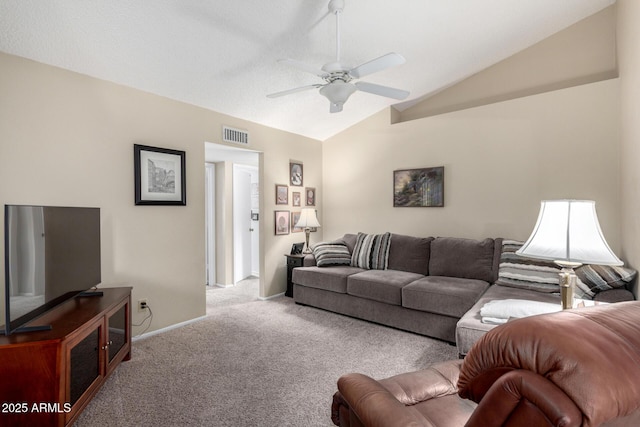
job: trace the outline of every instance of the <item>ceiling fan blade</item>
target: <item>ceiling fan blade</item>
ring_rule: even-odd
[[[358,90],[386,97],[400,100],[404,100],[409,96],[409,92],[404,90],[389,87],[370,83],[364,82],[355,82],[354,84]]]
[[[330,113],[335,113],[343,111],[343,103],[330,103]]]
[[[360,78],[373,73],[381,71],[385,69],[405,63],[406,61],[402,55],[392,52],[355,67],[348,72],[354,78]]]
[[[323,84],[314,84],[312,85],[304,86],[279,92],[274,93],[270,94],[267,95],[268,98],[275,98],[295,93],[313,89],[318,88],[324,86]]]
[[[291,66],[305,72],[313,74],[322,78],[326,78],[329,74],[322,70],[316,67],[297,60],[291,59],[282,59],[277,62]]]

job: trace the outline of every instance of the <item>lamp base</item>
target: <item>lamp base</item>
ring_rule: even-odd
[[[559,283],[560,287],[562,310],[574,308],[573,307],[575,288],[577,281],[577,277],[573,269],[580,266],[582,264],[578,263],[554,261],[563,268],[559,274],[560,278]]]
[[[310,227],[306,227],[305,229],[306,241],[305,248],[302,253],[305,254],[311,254],[312,252],[312,251],[309,245],[310,229]]]

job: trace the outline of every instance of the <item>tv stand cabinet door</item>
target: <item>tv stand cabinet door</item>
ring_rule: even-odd
[[[60,402],[62,397],[60,391],[60,383],[57,373],[60,346],[58,341],[53,341],[29,343],[22,345],[0,345],[0,361],[1,365],[0,388],[0,402],[3,406],[0,413],[0,426],[36,426],[59,425],[58,414],[51,412],[34,410],[34,403],[37,410],[39,402]]]
[[[107,357],[106,376],[108,377],[118,365],[121,361],[130,359],[131,347],[131,326],[130,317],[131,304],[130,295],[124,299],[106,314],[106,333]]]
[[[66,341],[64,346],[65,362],[63,366],[65,370],[62,374],[65,384],[65,397],[64,402],[71,405],[70,412],[66,412],[65,424],[76,418],[89,402],[103,383],[106,375],[105,364],[107,349],[105,345],[105,325],[104,316],[92,322],[85,324],[76,336]]]

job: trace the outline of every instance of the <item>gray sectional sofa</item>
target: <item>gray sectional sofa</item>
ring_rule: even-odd
[[[509,275],[515,261],[513,242],[501,238],[478,240],[458,238],[434,237],[423,238],[396,234],[389,234],[386,258],[380,256],[381,248],[371,252],[373,257],[387,260],[381,269],[353,266],[352,253],[363,250],[358,243],[359,235],[347,234],[333,244],[344,253],[320,258],[318,263],[314,255],[306,255],[303,266],[293,269],[293,297],[296,303],[315,307],[455,343],[461,356],[466,355],[471,346],[485,333],[497,325],[482,322],[480,311],[488,301],[510,299],[546,302],[561,305],[556,285],[550,286],[542,276],[558,277],[551,264],[545,265],[533,260],[521,261],[528,265],[512,279]],[[625,287],[605,291],[607,284],[599,284],[601,292],[594,296],[596,300],[611,302],[635,299]],[[616,286],[630,282],[635,276],[634,270],[618,269],[623,278]],[[535,271],[531,278],[523,277],[531,268],[550,271]]]
[[[424,238],[391,234],[386,269],[366,269],[349,265],[338,265],[326,267],[317,266],[313,255],[308,255],[303,262],[305,266],[293,269],[293,296],[296,303],[312,306],[455,343],[457,322],[478,300],[497,278],[501,249],[501,239],[476,240],[457,238]],[[356,245],[357,235],[347,234],[341,240],[352,253]]]

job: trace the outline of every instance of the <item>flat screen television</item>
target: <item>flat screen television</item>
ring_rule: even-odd
[[[8,335],[15,332],[44,329],[48,327],[25,327],[24,325],[57,305],[82,293],[101,283],[100,208],[4,205],[5,268],[4,311],[0,319],[0,332]]]

